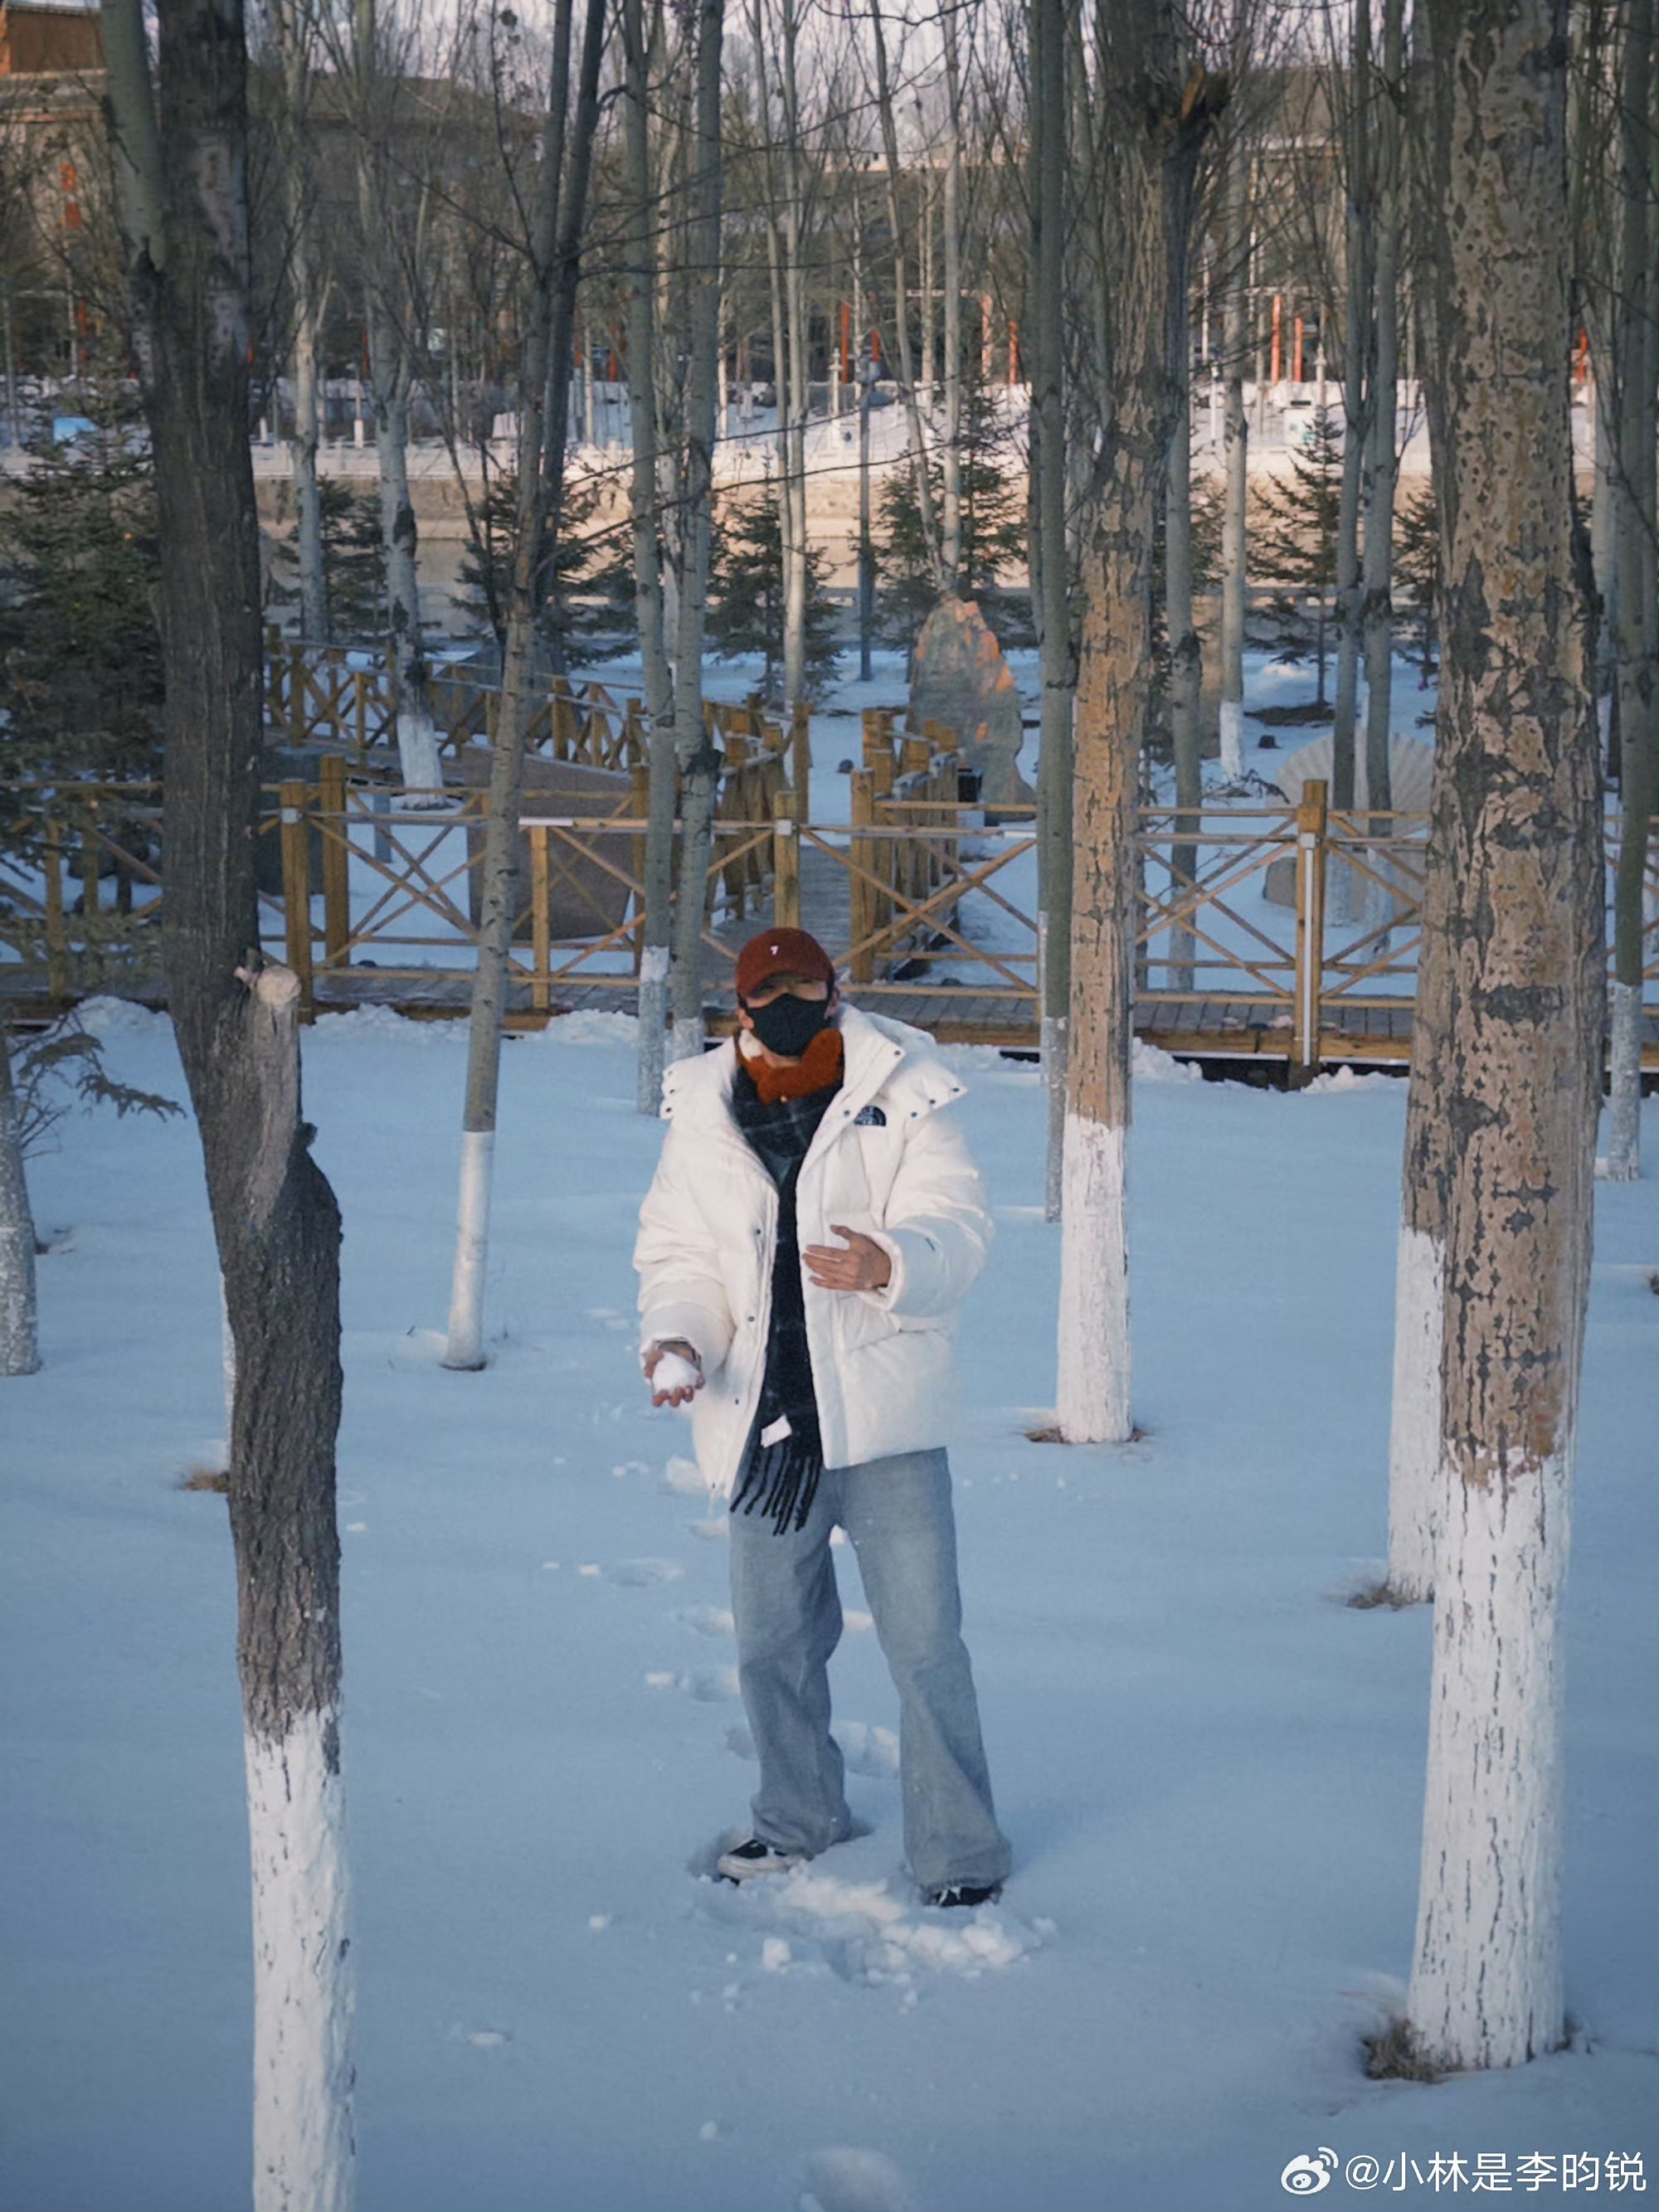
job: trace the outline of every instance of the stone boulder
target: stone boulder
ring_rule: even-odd
[[[986,805],[1029,804],[1034,795],[1018,773],[1018,758],[1022,739],[1021,700],[1012,676],[995,637],[975,602],[947,598],[939,603],[925,622],[915,649],[908,726],[917,733],[931,720],[956,733],[962,765],[981,774],[981,797]]]

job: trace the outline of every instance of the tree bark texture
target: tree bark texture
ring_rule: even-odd
[[[1613,625],[1620,747],[1620,839],[1614,890],[1611,1094],[1607,1170],[1610,1180],[1633,1181],[1640,1173],[1640,1045],[1646,885],[1652,818],[1659,790],[1659,572],[1656,567],[1656,385],[1659,380],[1659,347],[1655,344],[1659,290],[1655,274],[1656,237],[1655,23],[1655,0],[1628,0],[1623,61],[1619,179],[1620,251],[1617,462],[1612,491],[1613,555],[1618,576]]]
[[[1176,331],[1170,368],[1177,392],[1177,416],[1170,445],[1164,506],[1165,630],[1169,655],[1168,706],[1177,799],[1182,808],[1198,809],[1202,795],[1200,714],[1202,670],[1194,606],[1192,516],[1190,319],[1184,295],[1175,308]],[[1202,818],[1196,812],[1182,816],[1177,825],[1182,835],[1171,848],[1171,895],[1177,902],[1198,870],[1198,848],[1194,839]],[[1175,990],[1192,990],[1195,939],[1189,926],[1182,923],[1170,930],[1169,986]]]
[[[1367,807],[1385,813],[1392,805],[1389,755],[1394,629],[1392,602],[1393,530],[1397,482],[1398,299],[1403,218],[1402,104],[1406,93],[1402,0],[1384,0],[1381,69],[1370,107],[1375,150],[1374,297],[1369,418],[1370,456],[1366,477],[1360,615],[1366,687],[1365,752]],[[1388,834],[1387,820],[1370,824],[1376,835]],[[1374,856],[1371,866],[1382,874],[1387,861]]]
[[[1446,1081],[1447,880],[1443,866],[1433,866],[1428,873],[1413,1011],[1412,1063],[1407,1114],[1397,1257],[1389,1451],[1388,1589],[1396,1603],[1423,1601],[1433,1595],[1435,1533],[1441,1517],[1440,1356],[1444,1328],[1444,1261],[1449,1181],[1453,1164],[1454,1142]]]
[[[673,740],[674,693],[665,642],[659,492],[659,443],[656,380],[656,296],[659,276],[656,202],[651,184],[649,59],[641,0],[623,0],[622,25],[624,47],[623,155],[626,203],[631,234],[628,241],[629,397],[632,436],[630,501],[633,556],[649,748],[648,823],[645,852],[638,1009],[639,1038],[637,1103],[640,1112],[654,1115],[660,1109],[669,995],[673,830],[677,776]]]
[[[1243,772],[1243,652],[1247,595],[1248,422],[1243,390],[1248,345],[1246,287],[1249,252],[1247,164],[1244,149],[1235,136],[1229,159],[1227,253],[1224,314],[1224,499],[1221,555],[1219,763],[1224,778],[1237,777]]]
[[[1077,712],[1070,1032],[1064,1156],[1057,1427],[1066,1442],[1121,1442],[1130,1435],[1127,1249],[1124,1202],[1133,1005],[1139,760],[1147,734],[1152,672],[1152,588],[1154,531],[1180,404],[1172,365],[1184,307],[1198,166],[1206,136],[1225,99],[1225,82],[1181,67],[1174,12],[1161,0],[1127,0],[1101,18],[1100,82],[1109,174],[1099,250],[1100,281],[1108,301],[1106,380],[1095,397],[1099,441],[1090,532],[1082,562],[1082,640]]]
[[[1356,804],[1355,750],[1362,607],[1359,532],[1363,483],[1375,390],[1370,371],[1373,339],[1374,217],[1370,179],[1371,82],[1369,7],[1362,3],[1352,9],[1352,61],[1347,89],[1345,122],[1347,218],[1345,261],[1344,441],[1335,554],[1334,607],[1338,639],[1330,802],[1334,811],[1346,812]],[[1342,868],[1340,897],[1348,890],[1347,871]]]
[[[293,321],[291,353],[295,426],[290,445],[301,636],[310,642],[326,642],[331,635],[324,562],[320,482],[317,465],[320,432],[320,356],[323,280],[315,233],[311,163],[307,157],[306,124],[310,76],[308,21],[301,0],[273,0],[270,13],[282,77],[283,108],[282,134],[289,278]]]
[[[341,1670],[334,1460],[339,1414],[338,1211],[301,1115],[296,979],[286,969],[258,969],[254,839],[259,805],[262,641],[257,520],[247,434],[246,64],[240,0],[161,0],[158,94],[152,112],[140,27],[124,45],[137,63],[109,83],[112,121],[125,148],[141,148],[153,112],[160,227],[124,226],[155,466],[162,561],[160,598],[165,669],[167,945],[170,1006],[201,1138],[236,1366],[228,1481],[239,1592],[238,1652],[249,1767],[255,1930],[255,2203],[259,2212],[339,2212],[353,2195],[350,2015],[337,1720]],[[297,1889],[279,1870],[305,1868]]]
[[[704,716],[702,671],[706,602],[711,547],[713,457],[716,423],[720,289],[720,223],[723,192],[720,94],[725,0],[699,0],[696,122],[692,149],[691,213],[685,234],[690,312],[687,325],[688,372],[682,481],[683,562],[675,680],[675,747],[680,776],[683,819],[679,884],[674,918],[672,988],[674,1056],[699,1055],[704,1042],[702,955],[707,884],[721,757]]]
[[[441,789],[442,774],[430,699],[418,593],[418,528],[408,477],[409,412],[412,376],[410,304],[398,264],[392,201],[401,180],[389,158],[397,118],[380,66],[377,0],[354,0],[352,49],[360,245],[371,403],[374,422],[385,585],[386,649],[393,699],[400,773],[405,793],[430,793]]]
[[[1057,1222],[1061,1213],[1069,1005],[1073,853],[1073,723],[1078,678],[1072,629],[1068,534],[1064,302],[1067,118],[1065,0],[1031,0],[1032,172],[1032,296],[1026,320],[1033,354],[1030,482],[1030,571],[1042,682],[1038,792],[1040,887],[1041,1053],[1047,1102],[1045,1217]]]
[[[1449,1130],[1441,1411],[1444,1524],[1437,1544],[1435,1642],[1420,1896],[1408,2018],[1414,2040],[1433,2062],[1460,2068],[1513,2065],[1560,2042],[1559,1601],[1568,1553],[1568,1510],[1589,1252],[1594,1136],[1599,1104],[1603,1003],[1599,776],[1573,559],[1568,355],[1565,0],[1429,0],[1437,170],[1431,237],[1448,470],[1442,492],[1446,616],[1431,866],[1444,874],[1448,951],[1444,1094]]]
[[[942,209],[943,277],[942,330],[944,350],[940,524],[940,583],[944,594],[956,594],[960,591],[963,549],[961,432],[963,393],[962,272],[962,83],[957,12],[948,8],[941,15],[946,106],[946,141]],[[932,382],[932,357],[924,363],[925,377]]]

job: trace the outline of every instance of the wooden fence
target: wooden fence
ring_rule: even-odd
[[[817,824],[804,817],[805,783],[786,773],[786,746],[733,730],[704,896],[706,967],[716,1004],[727,1000],[737,946],[767,920],[811,927],[832,952],[854,998],[957,1036],[1034,1042],[1038,975],[1032,811],[1000,808],[993,820],[956,798],[957,757],[877,726],[866,733],[866,765],[854,772],[848,822]],[[1321,785],[1309,784],[1300,805],[1141,810],[1136,1027],[1175,1050],[1267,1054],[1305,1073],[1334,1058],[1406,1058],[1420,931],[1425,820],[1330,811]],[[275,787],[262,831],[262,931],[300,975],[307,1007],[364,1002],[460,1006],[470,990],[486,793],[458,792],[436,811],[328,757],[315,781]],[[160,996],[159,927],[164,907],[159,794],[152,786],[17,787],[5,790],[15,851],[0,866],[0,990],[53,1004],[102,988]],[[642,935],[646,773],[636,765],[615,803],[580,814],[526,814],[512,975],[515,1006],[532,1018],[574,1004],[632,1005]],[[1650,1010],[1644,1064],[1656,1062],[1650,1007],[1659,998],[1659,839],[1650,845],[1645,968]]]
[[[395,687],[384,664],[343,647],[307,646],[270,634],[266,641],[265,712],[271,732],[293,747],[338,754],[360,775],[393,764],[397,738]],[[617,698],[600,683],[576,684],[558,677],[531,704],[526,728],[526,749],[552,759],[616,771],[629,771],[647,764],[649,743],[641,701]],[[493,741],[501,691],[461,666],[435,672],[427,687],[443,757]],[[805,709],[799,710],[787,732],[752,702],[740,706],[709,701],[704,703],[705,726],[732,752],[744,740],[754,752],[787,757],[801,783],[807,748]]]

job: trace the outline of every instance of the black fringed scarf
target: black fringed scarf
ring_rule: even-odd
[[[731,1098],[732,1115],[740,1131],[770,1176],[779,1193],[778,1229],[772,1271],[770,1322],[759,1402],[731,1510],[760,1513],[773,1521],[779,1534],[802,1528],[811,1510],[823,1466],[822,1443],[807,1337],[796,1212],[796,1184],[810,1144],[842,1080],[839,1055],[830,1082],[804,1096],[765,1102],[740,1056]],[[762,1440],[781,1420],[787,1420],[787,1431],[769,1444]]]

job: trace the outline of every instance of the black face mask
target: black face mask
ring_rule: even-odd
[[[829,1020],[829,1000],[805,1000],[786,992],[763,1006],[747,1006],[757,1037],[767,1049],[786,1059],[799,1058]]]

